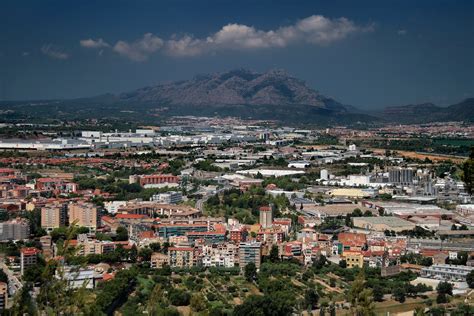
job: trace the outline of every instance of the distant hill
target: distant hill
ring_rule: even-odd
[[[442,121],[457,121],[474,122],[474,98],[468,98],[461,102],[446,107],[442,107],[429,103],[391,107],[387,107],[380,116],[387,121],[405,123],[422,123]]]
[[[94,118],[107,118],[152,123],[167,117],[181,115],[210,116],[233,116],[248,119],[276,120],[289,124],[313,124],[318,125],[371,123],[381,119],[359,112],[355,107],[344,105],[333,99],[325,96],[307,86],[305,82],[289,75],[281,70],[272,70],[265,73],[259,73],[243,69],[239,69],[221,73],[199,75],[190,80],[159,84],[116,95],[108,94],[95,97],[69,100],[61,100],[0,102],[0,117],[12,121],[37,121],[43,118],[64,120]]]
[[[243,69],[221,73],[200,75],[190,80],[180,81],[155,85],[118,95],[120,102],[138,104],[147,104],[153,107],[166,107],[166,111],[160,114],[175,115],[233,116],[245,118],[278,120],[287,123],[318,124],[326,125],[335,123],[348,124],[356,122],[371,122],[379,119],[358,112],[354,107],[344,105],[331,98],[325,96],[307,86],[305,82],[289,75],[281,70],[272,70],[265,73],[259,73]]]
[[[115,95],[107,94],[94,97],[67,100],[7,101],[0,102],[0,119],[5,122],[20,122],[24,123],[65,121],[79,119],[101,119],[135,123],[159,123],[171,116],[187,115],[202,116],[232,116],[247,119],[275,120],[290,125],[307,125],[330,126],[338,124],[344,125],[377,124],[387,122],[418,123],[453,120],[474,122],[474,99],[469,99],[449,107],[440,107],[430,103],[386,108],[383,112],[373,113],[364,112],[352,106],[343,104],[308,87],[305,82],[292,76],[281,70],[273,70],[263,73],[259,73],[244,69],[236,69],[228,72],[200,75],[188,80],[159,84]]]
[[[136,90],[131,92],[121,94],[119,98],[123,101],[130,102],[155,102],[172,106],[238,106],[251,105],[256,106],[269,105],[278,106],[307,105],[324,109],[342,112],[347,112],[347,108],[343,105],[332,99],[324,96],[307,86],[305,82],[289,75],[283,70],[272,70],[265,73],[259,73],[244,69],[239,69],[223,73],[200,75],[190,80],[161,84]]]

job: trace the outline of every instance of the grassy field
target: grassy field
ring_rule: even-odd
[[[434,162],[451,161],[455,163],[462,163],[465,159],[458,156],[452,156],[437,154],[426,153],[422,153],[411,151],[407,151],[395,150],[399,155],[407,158],[418,159],[423,160],[427,158]],[[380,149],[372,148],[369,150],[371,150],[375,153],[383,154],[387,150],[383,149]]]

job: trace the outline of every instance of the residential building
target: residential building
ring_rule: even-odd
[[[50,258],[53,257],[53,245],[51,236],[47,235],[40,237],[40,242],[43,256],[46,258]]]
[[[352,268],[357,267],[362,268],[363,266],[364,261],[364,257],[362,253],[355,251],[345,251],[342,255],[347,264],[347,268]]]
[[[353,233],[339,233],[338,236],[339,245],[341,245],[341,249],[338,250],[339,254],[340,253],[348,251],[361,251],[363,247],[367,244],[367,237],[365,234]]]
[[[238,225],[240,226],[235,226],[230,229],[229,231],[229,235],[230,235],[229,239],[237,244],[238,244],[247,240],[246,239],[248,234],[248,232],[244,225]]]
[[[93,289],[95,288],[98,282],[102,280],[102,275],[92,269],[80,268],[70,266],[72,267],[65,267],[64,271],[64,275],[62,276],[67,283],[68,287],[71,288],[76,289],[80,288]],[[59,274],[56,274],[56,277],[59,278]]]
[[[22,248],[20,251],[20,263],[21,275],[23,275],[26,268],[37,264],[38,260],[38,255],[40,252],[40,250],[36,248],[32,247],[28,247],[26,248]]]
[[[225,244],[204,245],[202,248],[201,259],[202,265],[206,267],[223,267],[230,268],[235,266],[236,259],[238,252],[238,248],[236,245],[229,243]]]
[[[270,206],[263,206],[259,208],[259,222],[263,229],[264,228],[268,228],[272,226],[273,218],[273,214],[272,207]]]
[[[251,241],[253,242],[244,242],[239,244],[239,265],[242,270],[248,263],[253,262],[258,270],[260,268],[262,252],[261,246],[260,242]]]
[[[189,268],[195,265],[194,248],[192,247],[170,247],[172,248],[168,248],[168,254],[169,260],[168,262],[171,267],[185,268]]]
[[[96,230],[98,222],[98,214],[96,206],[91,203],[73,203],[69,205],[69,223],[71,224],[75,223],[75,225],[89,228],[93,232]]]
[[[20,218],[16,218],[5,222],[0,222],[0,241],[15,240],[23,240],[28,238],[30,234],[30,226],[28,220]]]
[[[150,175],[133,175],[129,177],[129,183],[139,183],[142,187],[149,188],[157,187],[172,186],[176,186],[180,181],[179,177],[171,174],[152,174]]]
[[[70,243],[71,246],[75,246],[77,250],[77,255],[81,255],[83,256],[95,254],[101,254],[113,252],[115,249],[115,243],[108,241],[102,241],[91,238],[89,238],[87,234],[80,234],[77,236],[77,240],[72,240]]]
[[[179,192],[171,191],[169,192],[156,194],[151,197],[150,200],[153,201],[166,204],[176,204],[182,201],[182,194]]]
[[[45,230],[49,232],[56,228],[58,228],[62,226],[66,226],[68,208],[67,204],[55,203],[57,204],[49,204],[41,208],[41,227],[45,229]]]
[[[207,224],[160,224],[156,226],[159,237],[165,238],[169,238],[171,236],[183,236],[187,234],[185,233],[192,232],[207,232],[209,228]]]
[[[150,261],[151,268],[161,268],[169,263],[169,256],[158,252],[154,252],[151,256],[151,263]]]
[[[445,281],[460,281],[465,282],[467,276],[470,272],[474,270],[474,267],[458,265],[442,264],[434,264],[433,266],[427,267],[422,268],[421,272],[421,276],[434,279]]]

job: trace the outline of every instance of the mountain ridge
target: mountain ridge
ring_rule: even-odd
[[[261,73],[241,68],[226,72],[210,74],[198,75],[189,80],[184,80],[168,83],[163,83],[120,94],[119,99],[126,102],[157,102],[168,105],[203,106],[201,105],[216,106],[253,105],[255,106],[266,105],[288,106],[295,105],[307,105],[345,112],[348,110],[345,106],[331,98],[326,97],[306,85],[304,81],[294,77],[282,70],[276,69]]]
[[[474,122],[474,98],[468,98],[458,103],[444,107],[436,105],[432,103],[410,104],[410,105],[386,107],[380,115],[383,118],[389,121],[408,123],[421,123],[443,121],[461,121]]]
[[[289,75],[286,71],[275,69],[261,73],[241,68],[225,72],[195,75],[192,79],[161,83],[123,93],[115,94],[107,93],[93,97],[64,100],[8,101],[0,102],[0,119],[6,122],[18,122],[105,118],[114,120],[129,121],[137,123],[154,123],[161,122],[172,116],[188,115],[201,116],[232,116],[248,119],[274,120],[291,125],[311,125],[328,126],[340,124],[350,125],[394,123],[422,123],[442,121],[455,121],[474,122],[474,97],[447,107],[441,107],[431,103],[389,107],[379,111],[365,111],[350,105],[343,104],[311,88],[302,80]]]

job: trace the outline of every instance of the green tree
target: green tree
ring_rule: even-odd
[[[353,314],[362,316],[375,315],[374,308],[375,306],[373,302],[373,294],[372,289],[366,288],[366,284],[364,270],[361,270],[349,289],[348,294],[348,298],[352,308]]]
[[[153,251],[150,248],[146,247],[145,247],[140,249],[138,255],[141,259],[143,261],[150,261],[151,257]]]
[[[466,280],[470,288],[474,288],[474,270],[470,272],[469,273],[466,278]]]
[[[247,281],[252,282],[255,278],[257,274],[257,271],[255,263],[251,262],[247,264],[244,269],[244,275]]]
[[[126,228],[121,226],[119,226],[116,231],[116,241],[127,241],[128,239],[128,232]]]
[[[406,299],[406,290],[402,286],[398,286],[394,288],[393,292],[393,296],[395,300],[401,303],[404,303]]]
[[[277,245],[273,245],[270,251],[269,258],[270,261],[274,263],[280,261],[278,246]]]
[[[16,295],[13,302],[11,309],[9,311],[9,315],[36,315],[36,310],[30,292],[32,289],[31,283],[26,283],[22,288]]]
[[[309,310],[312,310],[316,308],[318,304],[319,298],[319,296],[317,292],[314,288],[311,288],[307,289],[304,296],[304,300],[305,306],[307,306]]]
[[[472,194],[474,190],[474,146],[473,148],[472,146],[471,151],[469,158],[465,161],[463,162],[462,167],[462,181],[464,182],[466,191],[470,194]]]
[[[186,306],[190,304],[191,295],[187,291],[179,289],[172,289],[169,293],[168,297],[172,305],[179,306]]]
[[[440,282],[437,287],[437,293],[440,294],[453,295],[453,286],[451,283],[447,282]]]
[[[196,312],[200,312],[206,309],[207,309],[206,299],[204,297],[201,293],[194,293],[191,298],[190,303],[191,308]]]
[[[373,289],[373,296],[375,301],[379,302],[383,301],[384,296],[384,292],[382,287],[378,285],[376,285]]]
[[[138,255],[138,250],[135,244],[133,244],[129,252],[129,256],[130,262],[135,263],[137,261]]]
[[[455,310],[451,312],[451,315],[454,316],[459,316],[474,315],[474,306],[463,303],[460,303]]]
[[[439,304],[447,303],[449,300],[449,295],[450,295],[454,294],[452,293],[453,287],[451,283],[447,282],[440,282],[437,287],[437,291],[438,295],[437,294],[436,302]]]

